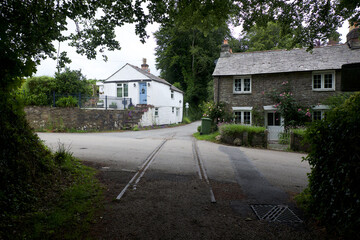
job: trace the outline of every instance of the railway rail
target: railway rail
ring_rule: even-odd
[[[151,164],[156,158],[159,153],[167,142],[172,140],[175,134],[169,138],[165,138],[147,157],[139,169],[130,180],[118,195],[115,200],[120,200],[125,194],[128,189],[131,188],[136,191],[137,186]],[[193,158],[196,164],[198,173],[199,179],[205,181],[209,188],[210,200],[212,203],[216,203],[216,201],[205,167],[195,138],[193,138],[192,145]]]

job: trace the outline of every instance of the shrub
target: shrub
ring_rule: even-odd
[[[267,129],[263,127],[253,126],[249,126],[237,124],[223,124],[225,125],[221,125],[219,128],[221,135],[225,135],[232,136],[236,135],[238,133],[248,132],[249,133],[261,133],[265,131]]]
[[[205,117],[209,118],[216,124],[220,122],[231,122],[233,118],[233,116],[232,114],[226,106],[225,103],[220,102],[218,103],[210,102],[206,102],[202,104],[201,107],[203,111],[203,117]]]
[[[296,129],[291,129],[291,133],[292,131],[295,135],[299,135],[304,137],[306,132],[306,129],[300,128]]]
[[[59,107],[76,107],[78,103],[77,99],[71,96],[67,96],[69,97],[63,97],[56,101],[56,106]]]
[[[266,93],[268,97],[275,102],[275,107],[284,119],[284,126],[286,131],[291,128],[295,128],[299,126],[305,126],[305,124],[311,120],[311,116],[310,109],[300,105],[296,100],[293,93],[290,88],[288,81],[283,82],[280,90],[270,91],[272,92]]]
[[[131,129],[134,131],[139,131],[140,130],[138,125],[136,125]]]
[[[41,106],[46,105],[50,105],[52,102],[51,94],[55,89],[55,79],[51,77],[45,76],[41,76],[39,77],[35,77],[27,78],[21,88],[20,91],[24,96],[26,106],[27,105],[36,105]]]
[[[191,120],[187,117],[183,117],[183,121],[182,122],[186,124],[192,123],[191,122]]]
[[[288,132],[282,132],[280,133],[279,134],[279,142],[280,144],[284,144],[286,145],[290,143],[290,133]]]
[[[359,198],[360,194],[358,186],[360,182],[360,113],[360,93],[356,93],[347,100],[342,105],[331,110],[327,114],[327,118],[323,120],[314,122],[308,129],[306,133],[306,139],[311,145],[310,153],[306,159],[313,168],[309,176],[309,187],[310,193],[309,206],[308,210],[311,214],[322,222],[330,231],[334,231],[341,235],[347,239],[360,239],[358,228],[360,223],[360,207]]]

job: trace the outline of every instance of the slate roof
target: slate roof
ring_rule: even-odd
[[[109,80],[111,79],[111,83],[112,82],[117,80],[112,76],[114,76],[122,69],[127,65],[131,67],[143,75],[144,75],[149,79],[143,79],[146,80],[151,80],[168,85],[168,87],[169,85],[171,90],[176,91],[181,93],[185,93],[165,80],[154,75],[149,72],[145,71],[138,67],[128,63],[125,65],[117,71],[104,81],[106,84],[106,82],[110,82]],[[130,81],[134,79],[129,79]]]
[[[351,50],[347,45],[343,44],[343,45],[328,46],[313,49],[312,53],[306,51],[306,49],[279,50],[275,50],[256,52],[250,52],[230,54],[230,57],[223,57],[218,59],[213,75],[214,76],[252,75],[257,74],[309,71],[326,70],[330,70],[341,69],[342,64],[355,63],[360,63],[360,49]]]

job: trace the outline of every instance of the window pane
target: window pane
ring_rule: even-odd
[[[171,91],[171,97],[173,100],[174,96],[174,91]]]
[[[235,79],[235,91],[241,91],[241,79]]]
[[[332,84],[333,80],[332,81],[333,75],[331,74],[325,74],[324,78],[325,80],[324,84],[324,88],[332,88]]]
[[[268,126],[273,126],[274,124],[274,114],[272,113],[268,113],[267,117],[268,115]]]
[[[244,91],[250,91],[250,79],[244,79]]]
[[[252,113],[248,112],[244,112],[244,124],[251,124],[250,118],[251,120],[251,115],[250,114]]]
[[[321,75],[313,75],[313,86],[314,90],[316,88],[321,88]]]
[[[128,97],[128,84],[124,84],[124,97]]]
[[[235,119],[235,123],[239,123],[240,125],[241,121],[241,112],[234,112]]]
[[[158,108],[155,108],[155,116],[158,116]]]
[[[122,87],[118,87],[117,90],[117,97],[122,97]]]
[[[314,111],[313,114],[313,120],[321,120],[321,111]]]
[[[280,126],[281,124],[281,118],[280,113],[275,113],[275,117],[274,115],[275,119],[275,126]]]

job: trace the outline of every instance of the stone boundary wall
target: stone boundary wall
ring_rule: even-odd
[[[269,132],[265,131],[261,133],[252,133],[244,132],[238,133],[232,136],[222,135],[220,140],[225,143],[232,145],[241,146],[250,146],[254,147],[267,148],[267,138],[268,133]]]
[[[25,108],[26,117],[31,127],[36,130],[47,129],[59,129],[57,130],[65,129],[88,130],[112,130],[129,129],[139,124],[145,111],[145,108],[136,108],[133,110],[115,110],[93,109],[80,109],[76,107],[72,108],[43,107],[37,106],[30,106]]]
[[[309,152],[310,148],[310,145],[307,143],[306,143],[303,141],[304,139],[302,135],[296,134],[292,132],[290,134],[290,149],[294,151]]]

